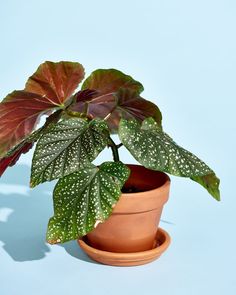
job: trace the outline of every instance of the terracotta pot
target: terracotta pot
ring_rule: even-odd
[[[112,214],[104,223],[100,223],[94,230],[87,235],[87,240],[89,245],[97,249],[111,252],[126,253],[144,251],[152,249],[155,247],[157,230],[162,212],[163,206],[168,200],[170,184],[170,178],[164,173],[150,170],[138,165],[128,165],[131,170],[131,174],[125,185],[126,188],[133,187],[137,188],[141,192],[133,193],[123,193],[120,198]]]

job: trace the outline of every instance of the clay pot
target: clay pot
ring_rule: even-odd
[[[155,248],[157,230],[162,212],[163,206],[168,200],[170,184],[170,178],[164,173],[150,170],[138,165],[128,165],[131,170],[131,174],[125,185],[125,188],[134,187],[140,191],[136,193],[122,193],[122,194],[112,214],[104,223],[100,223],[93,231],[88,234],[86,238],[88,243],[91,247],[105,251],[121,253],[127,253],[145,251]]]

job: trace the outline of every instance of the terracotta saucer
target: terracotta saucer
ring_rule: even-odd
[[[160,228],[158,228],[156,236],[156,245],[153,249],[145,251],[140,252],[128,253],[119,253],[103,251],[92,247],[88,245],[86,240],[86,236],[78,240],[78,243],[87,255],[94,260],[101,263],[116,266],[131,266],[142,265],[151,262],[156,259],[160,257],[163,252],[167,249],[170,243],[170,237],[168,233],[164,230]]]

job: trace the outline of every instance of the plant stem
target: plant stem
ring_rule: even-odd
[[[110,117],[117,107],[118,102],[116,98],[116,102],[115,105],[110,111],[104,118],[105,121],[110,118]]]
[[[88,116],[89,110],[89,103],[87,102],[85,102],[84,112],[86,115],[87,116]]]
[[[121,144],[116,145],[118,149],[123,146],[123,143],[119,143]]]
[[[109,137],[109,142],[108,146],[111,147],[113,155],[113,158],[115,162],[119,162],[120,161],[119,157],[118,148],[117,146],[110,136]]]
[[[111,112],[109,113],[105,116],[103,120],[105,121],[110,117],[112,113]]]

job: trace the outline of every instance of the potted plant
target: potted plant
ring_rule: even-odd
[[[163,131],[161,112],[156,105],[140,96],[144,86],[131,77],[115,69],[101,69],[94,71],[83,83],[80,91],[74,92],[84,77],[84,70],[81,64],[74,62],[53,62],[45,61],[27,81],[24,89],[15,91],[7,95],[0,104],[0,176],[10,166],[14,165],[22,154],[28,152],[37,141],[32,162],[30,186],[34,187],[44,182],[59,179],[53,193],[54,215],[48,222],[47,241],[52,244],[65,242],[78,239],[81,246],[91,257],[100,262],[116,265],[134,265],[146,263],[158,257],[168,246],[170,239],[168,234],[158,227],[162,209],[169,196],[170,179],[165,173],[183,177],[188,177],[202,185],[216,200],[220,201],[219,181],[212,169],[194,155],[178,145]],[[120,146],[125,147],[141,165],[126,165],[119,157]],[[102,150],[109,147],[113,154],[113,161],[108,161],[97,166],[92,163]],[[45,124],[37,130],[37,125],[42,115],[48,115]],[[115,143],[113,134],[118,134],[121,143]]]

